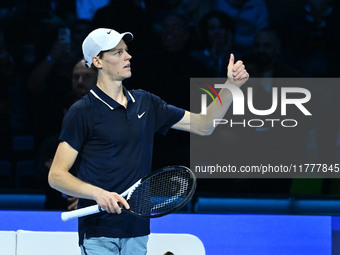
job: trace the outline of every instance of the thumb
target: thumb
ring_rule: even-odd
[[[233,65],[235,60],[233,53],[231,53],[230,56],[229,61],[229,65]]]

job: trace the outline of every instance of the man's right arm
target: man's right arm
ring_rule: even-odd
[[[78,151],[73,148],[66,142],[61,142],[58,147],[51,166],[48,178],[48,181],[51,187],[61,192],[74,197],[89,199],[94,200],[103,208],[108,212],[115,212],[120,213],[121,209],[118,202],[122,204],[126,209],[129,209],[129,206],[125,199],[118,194],[114,192],[110,192],[98,187],[85,182],[74,176],[69,172],[70,169],[74,163],[78,155]]]

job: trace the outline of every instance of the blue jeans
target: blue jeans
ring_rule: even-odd
[[[84,238],[83,244],[81,246],[81,254],[84,255],[146,255],[147,249],[148,236],[140,236],[142,237],[126,238],[118,238],[98,237]]]

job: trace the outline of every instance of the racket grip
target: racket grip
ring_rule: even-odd
[[[65,212],[61,213],[61,218],[64,222],[65,221],[75,218],[89,215],[97,213],[103,211],[99,205],[95,205],[91,206],[75,210],[67,212]]]

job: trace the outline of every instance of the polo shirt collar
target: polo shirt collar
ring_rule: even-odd
[[[106,94],[96,85],[90,90],[90,93],[97,99],[110,108],[108,109],[114,110],[114,108],[116,108],[120,106],[120,104]],[[123,86],[123,91],[127,98],[129,104],[129,102],[135,103],[135,100],[131,93]]]

